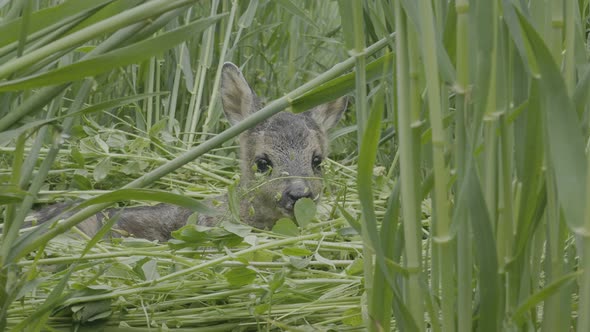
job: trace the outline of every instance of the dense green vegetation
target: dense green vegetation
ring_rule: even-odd
[[[590,331],[590,308],[590,226],[588,160],[590,68],[590,5],[588,0],[502,1],[378,0],[374,1],[162,0],[0,0],[0,223],[0,330],[121,330],[212,330],[530,331]],[[198,232],[192,224],[177,232],[168,244],[131,238],[109,241],[85,238],[74,226],[109,206],[145,205],[163,201],[187,204],[187,198],[202,199],[234,192],[239,177],[235,135],[282,110],[300,111],[347,94],[353,102],[339,128],[330,133],[332,156],[324,165],[327,189],[317,209],[299,204],[298,223],[282,219],[272,231],[261,231],[235,224]],[[218,97],[220,69],[225,60],[236,63],[267,106],[241,123],[229,128]],[[78,213],[42,231],[22,230],[27,215],[41,205],[81,198],[91,200]]]

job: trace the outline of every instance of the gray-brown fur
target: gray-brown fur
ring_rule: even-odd
[[[239,139],[241,162],[241,174],[240,190],[243,195],[240,201],[240,220],[257,228],[271,228],[280,217],[293,217],[293,207],[296,200],[307,196],[316,201],[320,198],[322,190],[322,175],[320,162],[327,157],[328,147],[326,131],[337,123],[346,108],[346,98],[341,98],[300,114],[281,112],[240,135]],[[95,235],[105,217],[111,217],[117,214],[119,219],[115,227],[123,234],[147,239],[164,241],[170,239],[170,233],[184,225],[192,212],[188,209],[166,204],[159,204],[155,206],[120,209],[109,209],[81,223],[79,227],[88,235]],[[247,83],[239,69],[231,63],[225,63],[222,70],[221,91],[223,108],[227,118],[232,125],[260,109],[262,105],[259,99]],[[50,219],[63,210],[63,206],[55,205],[41,211],[35,216],[41,221]],[[213,225],[219,222],[219,217],[199,216],[199,225]],[[222,205],[220,208],[227,212],[227,206]]]

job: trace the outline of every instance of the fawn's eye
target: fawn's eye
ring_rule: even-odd
[[[261,173],[265,173],[272,169],[272,163],[268,157],[264,156],[260,157],[257,157],[255,161],[256,169],[257,172]]]
[[[315,170],[321,170],[322,157],[318,156],[314,156],[312,160],[312,166],[314,169]]]

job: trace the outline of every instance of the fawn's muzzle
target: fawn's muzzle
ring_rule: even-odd
[[[279,201],[280,206],[289,211],[293,211],[294,206],[297,201],[302,198],[313,198],[313,194],[310,189],[308,185],[303,181],[297,181],[289,184],[282,194],[280,202]]]

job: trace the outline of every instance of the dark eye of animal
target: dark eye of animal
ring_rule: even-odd
[[[261,157],[257,157],[255,161],[256,165],[256,171],[260,173],[265,173],[272,169],[272,163],[270,160],[267,156],[263,156]]]
[[[312,160],[312,167],[313,167],[315,171],[316,169],[317,171],[321,170],[322,157],[318,156],[314,156]]]

